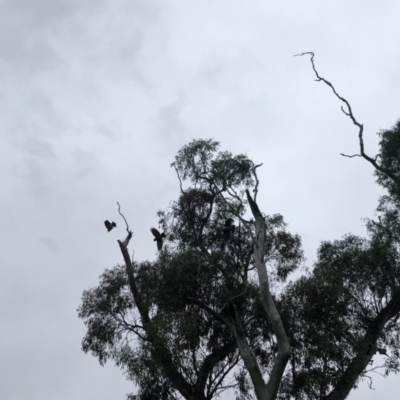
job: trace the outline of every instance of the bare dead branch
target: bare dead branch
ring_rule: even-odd
[[[367,375],[364,375],[365,378],[369,379],[369,384],[368,382],[369,389],[374,390],[375,390],[372,386],[373,382],[371,377]]]
[[[117,202],[118,206],[118,211],[124,220],[126,224],[126,229],[128,234],[123,243],[119,239],[118,242],[119,244],[124,246],[127,253],[127,247],[131,238],[132,238],[133,231],[130,230],[129,225],[124,215],[120,212],[121,207],[119,203],[120,202]],[[133,255],[132,257],[132,262],[133,260]]]
[[[315,66],[314,59],[315,54],[312,52],[306,52],[299,54],[298,54],[294,56],[299,56],[310,55],[312,66],[313,69],[317,78],[316,81],[321,81],[323,82],[330,87],[338,99],[340,99],[347,107],[347,111],[341,107],[342,111],[348,116],[350,117],[354,124],[360,128],[362,131],[362,126],[355,118],[352,111],[351,106],[347,100],[338,94],[331,82],[320,76]]]
[[[126,224],[128,235],[131,232],[127,221],[123,214],[122,214],[120,210],[121,208],[120,204],[118,203],[120,202],[117,202],[118,206],[118,211],[120,215],[121,215],[124,220]]]
[[[253,175],[254,175],[256,182],[256,184],[254,190],[253,189],[254,195],[254,200],[256,203],[257,197],[259,184],[259,180],[257,174],[256,169],[263,165],[263,163],[260,164],[256,165],[255,165],[252,170]]]
[[[340,154],[341,156],[350,158],[357,157],[362,157],[360,154],[348,155],[341,153]]]
[[[331,82],[320,76],[315,66],[314,59],[315,54],[312,52],[305,52],[300,54],[296,54],[295,56],[299,56],[310,55],[311,64],[315,74],[317,78],[316,81],[321,81],[331,88],[337,98],[343,102],[346,106],[347,110],[341,107],[342,112],[352,120],[353,124],[357,126],[359,130],[358,138],[359,137],[360,156],[366,160],[377,170],[382,173],[386,175],[395,182],[400,189],[400,180],[393,171],[383,167],[376,162],[379,155],[372,158],[365,153],[364,148],[363,132],[364,128],[362,124],[355,118],[350,104],[344,97],[340,96]],[[355,156],[346,156],[343,154],[340,155],[351,158]]]
[[[132,231],[129,231],[127,236],[123,242],[119,240],[118,239],[118,243],[123,246],[127,249],[127,247],[131,238],[132,238]]]

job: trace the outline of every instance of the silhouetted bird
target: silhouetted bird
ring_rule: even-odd
[[[232,218],[228,218],[225,222],[223,229],[224,234],[224,238],[227,240],[230,239],[231,232],[233,233],[235,229],[235,225],[233,225],[234,220]]]
[[[115,222],[110,223],[107,219],[105,222],[104,220],[105,227],[106,227],[108,232],[110,232],[113,228],[117,226]]]
[[[154,236],[155,237],[154,240],[155,241],[157,242],[157,247],[158,251],[161,251],[163,244],[163,238],[167,237],[166,236],[165,233],[160,234],[160,233],[157,229],[153,228],[150,229],[150,230]]]

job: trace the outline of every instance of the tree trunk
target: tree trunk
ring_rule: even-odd
[[[259,279],[261,295],[261,301],[264,308],[272,325],[274,333],[277,339],[278,347],[278,351],[268,383],[265,386],[262,397],[257,396],[258,400],[273,400],[276,398],[282,377],[287,364],[290,358],[291,352],[291,348],[279,313],[273,300],[269,287],[269,282],[267,270],[264,260],[264,245],[266,228],[265,219],[262,215],[257,205],[246,189],[247,198],[251,208],[255,221],[254,256]],[[255,387],[259,382],[252,380]]]

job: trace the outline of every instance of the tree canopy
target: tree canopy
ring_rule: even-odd
[[[112,359],[137,386],[137,393],[127,397],[138,400],[165,399],[211,400],[227,389],[235,389],[236,399],[281,400],[323,399],[344,400],[374,366],[374,355],[378,353],[385,356],[384,374],[399,371],[400,333],[400,121],[391,129],[380,132],[379,154],[373,158],[364,152],[362,125],[355,118],[348,102],[338,94],[330,82],[319,76],[315,68],[313,53],[309,53],[317,80],[326,83],[347,108],[342,110],[359,129],[360,156],[373,165],[377,182],[388,191],[379,201],[375,219],[366,219],[368,236],[364,238],[349,234],[335,241],[321,243],[312,271],[293,274],[304,262],[300,237],[289,232],[282,216],[265,214],[258,199],[259,183],[256,164],[243,154],[235,155],[221,150],[218,142],[211,139],[194,140],[180,149],[171,166],[175,169],[180,185],[179,197],[166,209],[158,212],[159,224],[167,240],[155,261],[131,261],[128,246],[133,233],[126,220],[127,237],[118,241],[125,264],[104,272],[97,287],[84,291],[79,313],[88,328],[81,347],[96,356],[102,364]]]
[[[211,399],[227,388],[235,387],[239,397],[249,395],[249,383],[240,360],[235,339],[225,324],[197,304],[201,304],[229,319],[233,318],[233,306],[240,316],[242,324],[253,350],[264,366],[268,366],[275,343],[268,320],[260,302],[254,271],[253,241],[240,219],[245,216],[245,188],[256,186],[252,175],[255,165],[244,155],[234,156],[227,152],[218,152],[219,144],[213,140],[195,140],[182,148],[173,164],[181,183],[181,195],[167,210],[159,212],[160,223],[167,235],[168,243],[154,262],[131,262],[131,276],[135,288],[129,287],[129,279],[124,266],[118,266],[102,275],[99,286],[84,292],[79,314],[89,328],[83,342],[83,350],[92,352],[102,364],[109,359],[114,360],[139,387],[139,399],[155,398],[161,392],[166,399],[176,398],[177,393],[186,398]],[[276,282],[284,282],[289,274],[301,264],[302,254],[299,237],[288,232],[281,215],[266,216],[265,252]],[[227,241],[223,229],[226,219],[235,215],[239,224]],[[191,183],[184,189],[186,179]],[[229,375],[235,366],[235,373]]]

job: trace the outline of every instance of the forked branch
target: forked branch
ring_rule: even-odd
[[[273,299],[270,289],[268,274],[265,262],[265,250],[264,246],[266,231],[266,224],[265,219],[260,210],[256,202],[251,196],[248,190],[246,190],[247,199],[255,220],[254,257],[258,275],[261,295],[261,301],[264,309],[271,323],[278,345],[278,351],[274,361],[272,370],[269,377],[267,384],[263,386],[252,378],[253,383],[255,387],[258,400],[273,400],[276,398],[283,374],[291,354],[291,349],[288,338],[285,331],[281,317]],[[257,391],[257,384],[259,387]]]
[[[121,252],[125,262],[129,287],[140,315],[142,326],[146,334],[144,338],[152,344],[151,350],[152,356],[163,368],[174,387],[184,396],[191,392],[191,385],[186,381],[182,375],[174,366],[173,357],[169,349],[165,344],[163,340],[159,335],[149,315],[149,310],[137,285],[134,274],[134,267],[128,251],[128,245],[133,233],[129,228],[129,226],[125,218],[121,213],[119,208],[119,212],[126,222],[128,234],[124,241],[118,240]]]
[[[130,229],[127,221],[125,217],[121,212],[121,210],[120,212],[121,207],[119,203],[120,202],[117,202],[118,206],[118,211],[121,216],[124,220],[126,224],[126,228],[129,236],[129,233],[131,238],[133,232]]]
[[[256,165],[255,165],[252,170],[252,172],[255,178],[256,183],[255,186],[254,191],[253,189],[254,195],[254,200],[256,203],[257,199],[259,183],[259,179],[258,178],[256,169],[263,165],[263,163],[260,164]]]
[[[357,126],[359,131],[358,135],[359,139],[360,154],[348,155],[341,153],[342,156],[350,158],[357,157],[362,157],[370,163],[377,170],[385,174],[391,179],[400,187],[400,180],[392,171],[388,169],[383,167],[377,163],[378,156],[373,158],[369,156],[365,153],[364,147],[363,132],[364,128],[362,124],[356,119],[353,113],[350,103],[344,97],[340,96],[331,82],[320,76],[315,66],[314,59],[315,54],[312,52],[305,52],[300,54],[296,54],[295,56],[299,56],[310,55],[311,64],[318,82],[321,81],[331,88],[336,97],[345,104],[346,109],[342,106],[341,108],[342,112],[352,120],[353,124]]]

